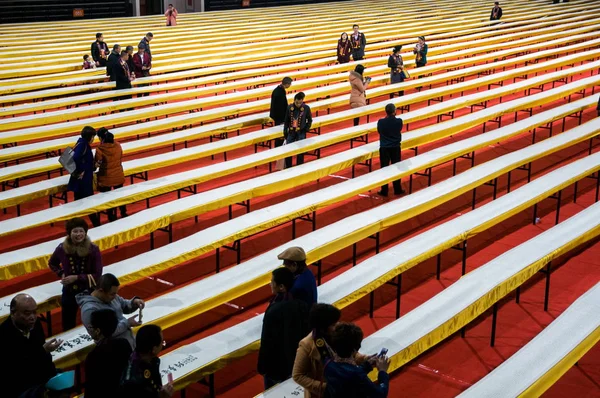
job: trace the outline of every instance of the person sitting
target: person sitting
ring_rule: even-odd
[[[117,294],[120,286],[119,280],[113,274],[107,273],[100,278],[95,289],[91,294],[83,293],[76,296],[77,302],[81,309],[81,319],[89,334],[92,329],[91,321],[91,317],[94,312],[103,309],[111,309],[116,313],[118,320],[118,324],[113,334],[113,338],[123,338],[128,341],[132,349],[135,348],[135,340],[131,328],[141,325],[141,310],[145,307],[145,303],[141,298],[135,297],[129,300],[124,299]],[[140,309],[140,321],[136,320],[137,315],[131,317],[127,319],[123,314],[130,314],[139,309]]]
[[[63,342],[54,338],[46,343],[44,332],[37,315],[37,303],[31,296],[22,293],[17,295],[10,301],[10,315],[0,326],[0,340],[3,346],[2,351],[2,359],[0,369],[4,382],[2,388],[2,397],[9,398],[16,398],[27,391],[43,387],[57,372],[52,360],[51,352],[55,351]]]
[[[172,396],[174,391],[172,383],[169,383],[163,386],[160,371],[160,360],[158,356],[165,344],[161,328],[156,325],[145,325],[139,329],[136,338],[136,347],[134,352],[131,356],[121,379],[120,396],[126,398],[132,397],[139,398],[168,398]]]
[[[305,95],[303,92],[298,92],[294,97],[294,101],[287,109],[284,121],[283,133],[286,144],[288,144],[302,140],[304,140],[312,125],[312,116],[310,107],[304,103]],[[298,154],[296,164],[300,165],[304,163],[304,154]],[[285,167],[288,168],[292,167],[292,157],[285,158]]]
[[[66,222],[66,231],[67,235],[64,241],[57,246],[48,262],[49,269],[56,274],[63,286],[61,302],[62,314],[62,326],[64,332],[75,327],[78,308],[76,295],[89,289],[93,289],[102,274],[103,264],[99,247],[93,243],[87,235],[88,229],[87,223],[82,218],[74,218]]]
[[[118,319],[116,313],[111,309],[104,309],[95,311],[91,315],[89,333],[95,342],[95,346],[87,356],[85,362],[85,374],[86,378],[85,387],[85,398],[102,398],[109,397],[116,391],[118,391],[122,375],[127,365],[132,352],[129,342],[125,339],[112,337],[118,325]]]
[[[311,270],[307,267],[306,260],[306,255],[304,251],[301,247],[290,247],[278,255],[278,259],[283,261],[283,265],[293,273],[295,279],[294,284],[291,290],[292,295],[296,298],[305,301],[309,309],[318,301],[318,292],[315,278]]]
[[[119,143],[114,141],[114,135],[105,128],[98,129],[98,136],[100,139],[100,144],[96,150],[95,157],[95,161],[98,168],[97,179],[98,190],[101,192],[108,192],[114,189],[122,188],[125,180],[122,164],[122,149]],[[107,211],[109,222],[117,220],[116,209],[112,208]],[[121,218],[128,217],[125,204],[119,207]]]
[[[83,56],[83,62],[84,60],[82,67],[83,70],[91,69],[95,69],[96,68],[96,64],[88,53]]]
[[[289,269],[283,267],[276,269],[272,272],[271,289],[274,296],[264,314],[257,368],[258,372],[264,377],[264,386],[265,390],[287,379],[291,376],[295,358],[296,350],[300,341],[308,332],[308,307],[305,302],[294,298],[290,292],[294,283],[294,276]]]
[[[378,372],[378,382],[372,382],[367,375],[372,369],[369,362],[363,362],[362,366],[358,365],[355,358],[363,339],[363,332],[357,325],[350,323],[338,323],[331,337],[331,347],[335,353],[334,360],[329,360],[325,367],[324,373],[327,384],[327,393],[329,397],[336,398],[383,398],[387,397],[389,388],[389,376],[387,372],[391,361],[384,355],[376,356],[374,362]]]

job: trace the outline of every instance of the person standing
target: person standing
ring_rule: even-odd
[[[135,73],[135,66],[133,62],[134,53],[133,49],[134,50],[133,46],[129,45],[127,45],[125,50],[128,54],[127,65],[128,63],[129,70],[130,72]]]
[[[300,247],[289,247],[277,256],[278,259],[283,261],[283,265],[293,273],[294,277],[294,285],[290,292],[295,298],[305,301],[309,309],[318,301],[318,292],[315,278],[311,270],[307,267],[305,251]]]
[[[108,54],[109,52],[108,45],[104,42],[104,38],[102,33],[97,33],[95,42],[91,44],[91,51],[92,57],[97,66],[101,66],[102,67],[106,66]]]
[[[121,380],[120,397],[151,398],[168,398],[172,396],[174,392],[173,384],[169,383],[163,386],[160,370],[160,359],[158,355],[162,349],[166,344],[164,340],[162,330],[159,326],[150,324],[142,327],[138,330],[136,337],[136,347],[134,352],[130,358]]]
[[[312,308],[309,315],[309,325],[312,331],[303,339],[300,341],[296,355],[292,374],[293,380],[304,388],[304,394],[305,398],[324,398],[327,387],[323,374],[324,368],[324,363],[327,358],[332,358],[333,354],[330,347],[331,341],[331,337],[341,316],[341,311],[335,307],[329,304],[317,303]],[[375,355],[369,356],[358,353],[353,358],[359,366],[367,362],[371,364],[375,363]]]
[[[368,361],[359,366],[354,358],[361,346],[363,338],[363,332],[357,325],[350,323],[340,323],[336,326],[331,339],[331,345],[337,357],[335,361],[330,361],[325,368],[324,373],[327,384],[327,390],[328,396],[350,398],[387,398],[389,389],[389,376],[387,372],[391,361],[384,355],[376,356],[374,362],[378,372],[378,379],[376,383],[369,379],[368,374],[373,368]]]
[[[96,150],[95,157],[96,166],[98,166],[97,179],[98,190],[101,192],[108,192],[114,189],[122,188],[125,180],[122,164],[122,149],[119,143],[114,141],[114,135],[105,128],[98,129],[98,136],[100,139],[100,144]],[[113,208],[108,210],[108,217],[109,221],[117,220],[116,209]],[[119,206],[121,218],[127,217],[126,205]]]
[[[401,161],[401,133],[403,125],[402,119],[396,117],[396,109],[395,105],[390,103],[385,106],[386,117],[378,121],[377,127],[380,138],[380,147],[379,151],[381,168],[386,167],[390,164],[394,164]],[[405,193],[401,185],[401,179],[393,181],[394,195],[401,195]],[[384,184],[378,193],[382,196],[388,196],[388,184]]]
[[[166,26],[175,26],[177,25],[177,21],[176,21],[178,13],[176,9],[173,5],[174,4],[169,4],[166,13],[165,11],[166,22]]]
[[[116,85],[116,90],[131,89],[132,87],[131,83],[135,78],[135,74],[130,70],[127,62],[129,57],[129,55],[125,50],[121,51],[121,56],[118,63],[113,68],[113,72],[115,77]],[[115,99],[118,100],[131,99],[131,96],[121,96]]]
[[[16,398],[28,390],[45,385],[47,381],[56,375],[57,371],[53,363],[51,353],[62,344],[62,340],[54,339],[46,342],[44,332],[40,321],[37,317],[37,303],[31,296],[22,293],[17,295],[10,301],[10,315],[0,326],[0,340],[2,344],[2,361],[0,361],[0,373],[4,381],[2,388],[2,398]]]
[[[404,66],[402,57],[400,54],[402,47],[401,45],[398,45],[393,48],[393,52],[388,59],[388,66],[390,69],[390,80],[391,84],[395,84],[403,82],[405,78],[404,73]],[[404,95],[404,91],[399,91],[398,93],[399,97]],[[390,98],[394,98],[394,93],[390,93]]]
[[[94,171],[95,169],[91,145],[96,135],[96,130],[92,127],[86,126],[81,130],[81,135],[73,149],[73,158],[76,168],[71,175],[66,190],[74,192],[74,200],[78,200],[94,195],[93,178]],[[88,215],[94,227],[100,226],[100,222],[96,213]]]
[[[349,101],[351,109],[362,107],[367,105],[366,97],[366,90],[371,80],[370,78],[364,78],[363,75],[365,68],[361,63],[355,67],[354,71],[349,71],[349,81],[351,88],[351,92]],[[358,125],[360,121],[360,117],[356,117],[354,120],[354,126]]]
[[[153,34],[152,32],[148,32],[142,39],[138,45],[138,49],[141,46],[143,46],[148,54],[151,55],[150,42],[153,38]]]
[[[90,334],[91,324],[91,315],[96,311],[103,309],[108,309],[112,310],[116,313],[118,321],[118,326],[111,337],[127,339],[132,349],[135,348],[135,341],[131,327],[141,326],[141,322],[135,319],[139,315],[135,315],[129,318],[125,318],[124,314],[130,314],[145,307],[145,303],[141,298],[135,297],[129,300],[124,299],[118,295],[120,284],[118,280],[113,274],[107,273],[100,277],[94,291],[90,294],[86,292],[76,295],[77,304],[81,307],[81,316],[82,322]]]
[[[418,42],[412,52],[415,54],[415,59],[416,67],[422,67],[427,64],[427,60],[428,46],[425,41],[425,36],[418,36]]]
[[[338,40],[337,51],[337,63],[342,64],[349,63],[352,52],[352,47],[350,41],[346,32],[343,32],[340,39]]]
[[[109,76],[110,81],[115,81],[115,76],[113,71],[116,65],[118,66],[121,54],[121,47],[119,44],[115,44],[108,58],[106,65],[106,75]]]
[[[312,125],[312,117],[310,107],[304,103],[305,94],[303,92],[299,92],[294,96],[294,101],[287,109],[283,127],[284,138],[287,144],[299,141],[305,139],[307,133],[310,129]],[[300,165],[304,163],[304,154],[298,154],[296,164]],[[288,168],[292,167],[292,157],[285,158],[285,167]]]
[[[150,75],[150,69],[152,68],[151,61],[151,57],[148,53],[147,55],[144,46],[140,46],[137,53],[132,56],[133,71],[134,71],[136,78],[146,77]]]
[[[87,223],[82,218],[74,218],[66,222],[66,231],[67,235],[64,241],[57,246],[48,262],[49,269],[55,273],[63,285],[61,302],[62,312],[62,330],[66,331],[75,327],[78,307],[76,295],[84,291],[93,289],[102,274],[102,259],[99,247],[93,243],[87,235],[88,229]]]
[[[120,338],[112,338],[118,324],[117,314],[111,309],[103,309],[91,313],[90,327],[88,331],[95,342],[95,346],[87,356],[85,362],[85,397],[90,398],[104,398],[109,397],[118,391],[122,375],[127,365],[132,352],[132,348],[127,340]]]
[[[359,31],[359,27],[356,23],[353,27],[353,33],[350,39],[351,41],[352,53],[352,57],[354,61],[363,60],[365,55],[365,48],[367,43],[365,35]]]
[[[495,5],[492,10],[490,16],[490,20],[492,21],[496,21],[501,19],[502,15],[502,9],[499,4],[499,2],[494,2]]]
[[[274,89],[271,96],[270,111],[270,118],[272,119],[275,126],[282,125],[285,121],[288,108],[287,91],[292,86],[292,79],[289,77],[283,77],[281,84]],[[277,138],[275,141],[275,147],[278,147],[282,145],[284,140],[283,138]]]
[[[264,314],[257,368],[258,372],[264,377],[264,386],[265,390],[291,377],[297,347],[299,342],[308,332],[308,308],[305,302],[294,297],[290,292],[294,283],[294,276],[289,269],[283,267],[276,269],[272,272],[271,289],[274,296]]]

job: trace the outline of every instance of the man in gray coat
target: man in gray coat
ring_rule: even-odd
[[[135,349],[135,340],[131,328],[137,326],[141,325],[141,320],[136,320],[137,315],[129,318],[125,318],[124,314],[130,314],[139,309],[142,310],[145,305],[144,301],[137,297],[127,300],[119,296],[118,292],[120,284],[117,278],[112,274],[104,274],[99,280],[95,289],[91,294],[83,293],[76,296],[77,302],[81,309],[81,316],[83,324],[89,332],[91,325],[91,316],[93,312],[103,309],[110,309],[115,312],[119,321],[116,329],[113,335],[114,338],[123,338],[127,340],[133,349]]]

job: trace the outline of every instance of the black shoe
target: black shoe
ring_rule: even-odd
[[[380,190],[380,191],[377,192],[377,194],[381,196],[386,197],[388,196],[388,194],[386,191],[384,194],[384,192]]]

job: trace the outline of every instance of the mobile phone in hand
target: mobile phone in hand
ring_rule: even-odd
[[[388,349],[386,348],[382,348],[379,354],[378,353],[378,357],[382,357],[386,355],[388,353]]]

